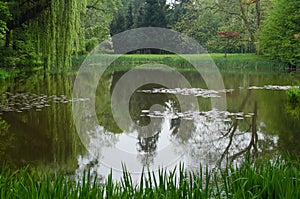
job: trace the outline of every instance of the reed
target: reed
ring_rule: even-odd
[[[184,55],[188,60],[195,61],[201,63],[208,60],[214,62],[216,66],[220,69],[238,69],[255,70],[282,71],[288,68],[287,64],[273,61],[266,57],[253,54],[230,54],[225,58],[223,54],[210,54],[210,58],[207,54],[201,54],[199,55]],[[111,65],[110,70],[117,71],[125,71],[130,69],[136,66],[144,64],[155,63],[164,64],[173,67],[177,70],[182,71],[190,71],[195,69],[187,60],[178,55],[170,54],[129,54],[118,56],[120,55],[111,55],[104,55],[111,58],[118,58]],[[79,66],[83,61],[85,57],[79,57],[73,60],[74,65]],[[97,60],[97,55],[93,59]]]
[[[274,161],[262,161],[251,164],[246,162],[243,166],[239,167],[229,165],[225,168],[221,168],[213,172],[200,167],[199,172],[186,171],[181,163],[178,168],[171,171],[159,170],[157,175],[151,172],[146,173],[142,175],[139,184],[135,184],[124,166],[123,176],[121,180],[116,182],[112,180],[112,173],[109,175],[104,183],[98,182],[96,177],[92,178],[89,172],[85,173],[81,182],[76,182],[70,178],[60,174],[53,175],[47,174],[41,174],[27,167],[14,172],[3,166],[0,176],[0,198],[300,198],[300,161],[292,161],[279,158]]]

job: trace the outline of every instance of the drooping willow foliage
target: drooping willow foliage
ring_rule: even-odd
[[[112,18],[117,9],[121,6],[121,0],[7,0],[0,5],[0,55],[0,66],[8,67],[23,66],[34,66],[44,63],[47,68],[53,67],[62,68],[70,66],[71,55],[77,54],[86,54],[101,42],[109,38],[109,26]]]
[[[80,46],[83,45],[83,40],[84,35],[81,23],[81,18],[85,11],[86,7],[86,0],[50,0],[48,8],[44,10],[38,18],[31,23],[31,29],[35,32],[36,42],[36,47],[37,51],[41,54],[42,60],[47,68],[53,67],[62,68],[69,67],[71,64],[71,55],[77,52]]]

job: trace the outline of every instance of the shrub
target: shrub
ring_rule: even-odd
[[[300,87],[293,87],[289,90],[288,91],[288,102],[294,105],[296,105],[300,104]]]

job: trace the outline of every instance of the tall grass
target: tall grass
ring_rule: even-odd
[[[216,65],[220,69],[240,69],[253,70],[282,71],[287,68],[287,64],[273,61],[266,57],[253,54],[230,54],[225,58],[223,54],[210,54],[210,56]],[[149,63],[157,63],[164,64],[175,67],[178,70],[184,70],[182,71],[191,70],[195,70],[188,61],[178,55],[166,54],[127,54],[121,56],[113,62],[111,70],[117,71],[124,70],[128,70],[137,65]],[[193,61],[199,61],[199,62],[207,60],[209,56],[205,54],[199,55],[185,55],[186,58]],[[73,63],[78,66],[84,61],[84,56],[76,59],[74,57]],[[116,57],[120,55],[104,55],[110,57]],[[98,59],[95,56],[94,59]]]
[[[240,168],[229,165],[224,169],[220,169],[214,172],[209,172],[207,168],[202,173],[202,168],[197,172],[187,172],[181,164],[178,169],[179,173],[175,170],[168,172],[164,170],[160,170],[158,175],[149,172],[141,176],[139,184],[135,184],[132,179],[130,174],[124,169],[123,176],[121,180],[117,182],[113,181],[112,172],[107,178],[105,183],[98,182],[96,177],[92,179],[89,172],[85,173],[81,183],[60,175],[40,174],[27,168],[13,172],[3,166],[0,176],[0,198],[300,198],[300,161],[295,162],[279,159],[275,161],[266,161],[254,164],[247,163]]]

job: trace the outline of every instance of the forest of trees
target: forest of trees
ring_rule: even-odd
[[[181,0],[170,1],[162,0],[44,0],[5,0],[0,2],[0,62],[2,66],[36,65],[43,64],[48,67],[53,66],[67,67],[71,65],[71,56],[88,54],[98,43],[108,39],[112,36],[123,31],[140,27],[160,27],[172,29],[185,34],[195,39],[210,52],[215,53],[224,52],[225,47],[228,53],[253,53],[270,55],[274,59],[294,65],[299,65],[300,55],[300,0],[294,0]]]

